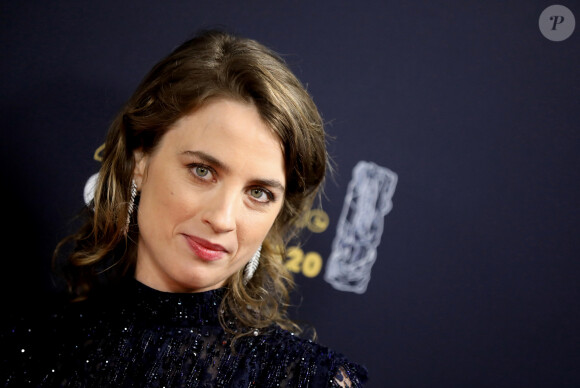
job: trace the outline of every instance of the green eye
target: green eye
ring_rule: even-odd
[[[266,204],[272,202],[270,201],[275,201],[275,198],[271,192],[263,188],[253,188],[249,190],[249,196],[254,200],[261,203]]]
[[[201,177],[204,177],[208,175],[209,171],[208,169],[204,167],[199,166],[195,168],[195,170],[196,174]]]
[[[250,195],[255,198],[257,199],[261,198],[264,193],[263,190],[259,189],[253,189],[250,191]]]

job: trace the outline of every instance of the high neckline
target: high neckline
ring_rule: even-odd
[[[122,293],[126,296],[123,310],[129,313],[133,313],[140,317],[159,322],[171,323],[181,326],[214,326],[219,325],[218,313],[220,305],[226,290],[223,288],[195,293],[175,293],[156,290],[134,279],[130,279],[124,284]]]

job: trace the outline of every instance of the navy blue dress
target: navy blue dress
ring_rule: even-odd
[[[9,387],[35,386],[44,387],[320,387],[354,386],[359,388],[366,379],[366,369],[348,361],[345,357],[311,341],[300,338],[276,326],[239,339],[232,345],[232,336],[222,328],[218,320],[218,310],[224,293],[223,289],[191,294],[167,293],[152,289],[132,279],[114,292],[82,302],[68,304],[56,313],[51,313],[46,321],[21,320],[2,333],[2,359],[0,384]]]

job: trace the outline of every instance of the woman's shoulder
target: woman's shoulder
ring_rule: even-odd
[[[28,300],[17,306],[12,306],[4,315],[0,329],[0,384],[18,386],[19,382],[26,381],[25,376],[34,377],[37,365],[47,358],[52,357],[55,349],[59,342],[58,338],[62,337],[62,323],[66,308],[64,301],[60,296],[51,294],[39,297],[34,300]]]
[[[36,300],[24,302],[18,305],[12,306],[5,313],[0,329],[0,340],[11,342],[18,341],[26,341],[27,338],[34,338],[39,331],[47,334],[58,327],[68,308],[68,304],[60,294],[52,294],[47,296],[37,298]]]
[[[296,334],[275,326],[263,335],[261,341],[266,349],[261,353],[269,357],[269,362],[278,361],[284,363],[287,368],[297,374],[311,384],[304,386],[361,387],[367,379],[367,371],[365,367],[349,360],[345,355],[313,340],[301,337]]]
[[[20,378],[32,378],[36,373],[46,374],[44,366],[49,365],[67,353],[66,347],[78,339],[85,329],[92,310],[89,305],[89,301],[72,302],[69,294],[54,291],[11,308],[5,313],[0,326],[0,387],[4,381],[17,380],[17,375],[21,374]]]

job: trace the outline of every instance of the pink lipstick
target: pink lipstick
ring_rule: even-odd
[[[211,261],[218,260],[224,256],[228,251],[221,245],[212,243],[204,239],[197,237],[193,236],[185,235],[187,241],[190,247],[193,251],[196,256],[203,260],[207,261]]]

